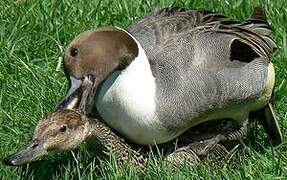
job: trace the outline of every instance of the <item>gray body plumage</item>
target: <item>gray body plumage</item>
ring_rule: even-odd
[[[267,105],[269,99],[258,105],[257,100],[264,96],[268,74],[268,67],[270,60],[270,55],[275,47],[274,43],[270,38],[270,28],[265,22],[259,19],[250,19],[241,23],[240,22],[232,21],[223,16],[211,12],[194,10],[187,10],[180,8],[173,8],[171,9],[164,9],[158,12],[149,14],[145,16],[128,28],[129,32],[138,40],[145,50],[156,82],[156,109],[158,117],[164,127],[170,129],[186,129],[207,120],[214,119],[229,118],[241,123],[246,120],[250,111],[254,111]]]

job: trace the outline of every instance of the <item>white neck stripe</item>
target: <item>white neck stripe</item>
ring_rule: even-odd
[[[124,70],[115,72],[105,80],[97,98],[97,107],[99,112],[107,124],[121,133],[126,137],[135,142],[143,144],[151,144],[155,137],[165,137],[163,136],[157,136],[159,127],[161,124],[156,115],[156,91],[155,78],[153,77],[149,61],[144,50],[138,41],[129,33],[125,31],[134,39],[138,46],[138,55]],[[120,30],[124,30],[119,28]]]

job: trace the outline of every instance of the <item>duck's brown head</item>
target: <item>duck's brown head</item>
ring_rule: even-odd
[[[13,166],[22,165],[30,162],[41,157],[49,152],[54,151],[61,151],[70,150],[76,147],[90,135],[91,131],[90,132],[89,120],[86,116],[73,110],[65,109],[59,109],[58,111],[48,114],[43,118],[39,122],[34,131],[33,138],[24,149],[4,159],[3,162],[7,165]]]
[[[128,32],[114,27],[104,27],[106,28],[101,28],[84,32],[77,36],[68,46],[65,54],[63,63],[66,76],[69,80],[70,86],[68,93],[59,105],[58,108],[72,108],[78,109],[82,112],[87,113],[93,104],[94,95],[97,88],[110,74],[117,70],[121,70],[128,66],[138,55],[138,47],[136,42]]]

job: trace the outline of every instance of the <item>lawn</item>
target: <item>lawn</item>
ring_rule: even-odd
[[[63,71],[58,66],[59,59],[63,54],[66,46],[78,33],[98,26],[111,25],[126,27],[139,17],[149,12],[168,6],[177,6],[193,8],[202,8],[219,12],[227,16],[240,20],[247,18],[255,6],[260,5],[266,9],[268,19],[273,29],[273,35],[278,47],[272,59],[274,63],[276,72],[275,103],[276,112],[286,140],[287,116],[286,110],[287,98],[287,34],[287,1],[279,0],[256,0],[252,1],[244,0],[193,0],[189,1],[155,0],[148,1],[140,0],[107,0],[75,1],[69,0],[53,1],[45,0],[41,1],[33,0],[2,0],[0,4],[0,100],[0,155],[1,159],[7,155],[14,152],[20,148],[31,138],[32,132],[39,119],[47,112],[52,111],[59,100],[65,95],[67,84]],[[178,169],[169,168],[158,158],[154,161],[150,158],[151,162],[145,169],[141,170],[131,165],[118,166],[112,158],[106,161],[99,161],[91,156],[83,147],[71,152],[50,155],[43,160],[21,167],[5,167],[1,162],[0,167],[0,179],[133,179],[241,179],[287,179],[287,143],[274,148],[270,143],[263,130],[256,122],[250,125],[249,135],[241,143],[240,147],[219,164],[209,165],[202,163],[193,167],[184,166]]]

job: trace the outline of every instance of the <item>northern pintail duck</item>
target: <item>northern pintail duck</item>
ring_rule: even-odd
[[[85,141],[88,145],[90,152],[95,152],[94,154],[100,158],[104,158],[111,154],[115,155],[116,161],[120,164],[129,161],[140,167],[145,167],[147,160],[147,154],[149,149],[131,143],[124,138],[120,136],[104,123],[94,118],[90,118],[76,110],[68,109],[58,109],[57,111],[48,113],[40,120],[34,131],[33,136],[29,143],[20,151],[5,158],[3,161],[6,165],[13,166],[17,166],[26,164],[36,160],[49,153],[54,152],[67,151],[75,148]],[[212,128],[207,128],[203,125],[191,130],[192,135],[187,134],[187,140],[182,136],[177,140],[176,147],[174,146],[174,142],[167,144],[160,148],[168,164],[176,166],[184,165],[186,163],[193,165],[199,162],[200,158],[208,154],[224,157],[228,152],[223,145],[219,144],[219,140],[224,140],[222,137],[228,138],[228,135],[222,135],[221,129],[217,130],[217,127],[221,126],[221,123],[217,124],[213,124]],[[202,128],[205,128],[204,132],[200,132]],[[188,142],[190,142],[188,146],[184,145]]]
[[[61,109],[47,114],[40,120],[34,131],[32,139],[23,149],[16,153],[7,157],[3,161],[6,165],[15,166],[23,165],[38,159],[50,152],[71,150],[79,146],[84,140],[88,143],[93,144],[92,148],[98,149],[98,156],[105,156],[111,152],[115,153],[118,162],[122,163],[124,161],[131,159],[137,165],[143,166],[145,162],[145,159],[141,153],[131,146],[122,138],[115,133],[107,126],[103,123],[95,119],[88,118],[87,116],[74,110],[66,109]]]
[[[257,112],[261,115],[260,119],[275,144],[282,143],[282,136],[270,102],[274,86],[274,67],[270,59],[272,53],[276,46],[270,36],[271,30],[266,21],[263,11],[257,8],[249,19],[242,22],[235,21],[216,13],[203,10],[195,10],[180,8],[166,8],[156,12],[151,13],[139,19],[126,30],[116,27],[104,27],[84,32],[79,35],[69,44],[64,57],[64,71],[70,82],[69,91],[59,107],[78,109],[86,115],[96,111],[108,125],[133,142],[145,145],[170,141],[192,127],[205,122],[220,119],[230,119],[236,122],[241,128],[246,129],[250,112]]]

